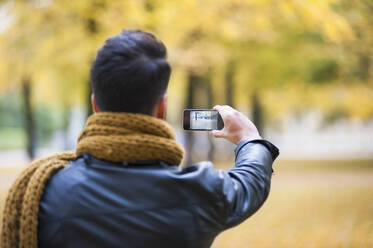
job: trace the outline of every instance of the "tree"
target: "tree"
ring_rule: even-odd
[[[36,55],[40,47],[37,41],[44,34],[37,32],[33,32],[32,26],[41,21],[37,19],[31,20],[27,20],[26,16],[21,14],[13,19],[13,25],[19,26],[23,26],[23,33],[13,29],[8,29],[7,32],[1,35],[2,43],[2,53],[5,58],[3,64],[6,69],[4,71],[2,84],[9,82],[15,82],[22,90],[25,117],[24,122],[25,131],[27,138],[27,151],[30,158],[32,159],[35,154],[35,131],[34,126],[35,126],[33,114],[33,103],[32,99],[33,85],[34,68],[38,66],[39,61],[36,59]],[[20,8],[20,13],[25,13],[26,9]]]
[[[89,68],[97,50],[107,37],[119,33],[121,28],[136,29],[143,29],[153,32],[166,43],[169,51],[169,58],[175,71],[183,71],[186,92],[179,95],[186,100],[173,115],[179,117],[179,113],[183,107],[192,106],[198,107],[202,104],[199,98],[209,99],[207,106],[216,103],[233,105],[238,108],[249,106],[255,123],[262,129],[267,121],[269,108],[264,109],[267,104],[265,95],[274,89],[279,91],[287,87],[323,87],[342,80],[342,75],[350,75],[356,81],[371,81],[371,17],[371,3],[362,0],[288,1],[254,1],[233,0],[211,1],[185,0],[178,1],[164,0],[124,1],[57,1],[14,0],[6,2],[13,5],[10,12],[13,20],[7,30],[0,34],[1,44],[0,65],[6,64],[11,70],[2,70],[0,86],[15,82],[21,85],[22,78],[29,77],[30,86],[38,95],[37,99],[56,102],[67,114],[72,106],[78,103],[87,105],[87,112],[92,109],[89,104]],[[208,81],[209,83],[198,83],[209,90],[198,90],[199,97],[190,98],[190,94],[194,95],[193,81]],[[352,17],[351,12],[358,13],[358,21]],[[181,84],[175,87],[182,89]],[[355,74],[360,76],[356,79]]]

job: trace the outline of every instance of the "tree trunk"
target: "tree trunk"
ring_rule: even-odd
[[[68,132],[70,121],[70,117],[71,111],[70,107],[64,107],[63,112],[63,125],[64,141],[63,139],[64,145],[64,150],[69,150],[73,148],[71,147],[70,146],[69,134]]]
[[[86,28],[90,36],[93,37],[100,31],[100,27],[99,22],[93,17],[89,17],[91,18],[86,19]],[[86,110],[87,118],[91,115],[93,114],[93,110],[91,102],[91,98],[92,90],[90,80],[88,75],[88,81],[87,79],[88,85],[88,92],[87,90],[88,95],[86,101]],[[91,11],[95,11],[98,8],[102,8],[106,6],[102,4],[93,4],[91,5],[92,9]],[[90,64],[92,64],[92,63],[94,56],[93,54],[90,60]]]
[[[359,68],[360,74],[359,74],[361,79],[364,80],[368,81],[370,78],[370,74],[371,58],[367,55],[365,54],[361,54],[359,57]]]
[[[257,90],[255,90],[252,95],[252,120],[253,122],[256,126],[260,134],[262,135],[263,129],[264,128],[263,123],[263,109],[260,100]]]
[[[195,108],[195,96],[194,98],[196,85],[197,84],[199,80],[198,76],[192,73],[189,73],[188,78],[188,85],[186,101],[186,108]],[[194,135],[193,131],[187,131],[186,134],[186,158],[185,162],[187,166],[193,164],[192,154],[194,143]]]
[[[22,93],[24,101],[24,124],[26,135],[27,142],[26,146],[28,157],[29,157],[31,161],[35,156],[36,143],[35,126],[31,100],[32,88],[31,79],[27,76],[25,76],[22,80]]]
[[[210,74],[208,74],[205,82],[206,86],[207,104],[208,108],[212,108],[214,103],[213,95],[212,84]],[[215,147],[214,143],[214,139],[210,134],[206,134],[208,135],[209,145],[210,145],[208,153],[208,160],[210,161],[214,161]]]
[[[92,88],[91,87],[90,81],[88,79],[88,86],[86,100],[86,110],[87,118],[91,115],[93,114],[93,109],[91,101]]]
[[[234,107],[234,84],[233,80],[235,68],[235,62],[231,60],[231,61],[228,62],[225,74],[225,84],[226,100],[226,104],[232,107]]]

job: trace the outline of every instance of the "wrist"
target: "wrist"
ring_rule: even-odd
[[[236,144],[237,146],[240,142],[245,141],[249,141],[253,140],[264,139],[258,134],[256,135],[251,135],[243,136],[239,138]]]

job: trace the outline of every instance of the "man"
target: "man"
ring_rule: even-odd
[[[19,234],[2,234],[2,244],[25,246],[55,247],[210,247],[215,237],[221,232],[240,223],[256,212],[264,202],[269,193],[273,161],[278,155],[278,149],[269,142],[262,139],[253,123],[241,113],[228,106],[214,106],[222,117],[225,125],[224,129],[210,132],[214,137],[226,139],[236,145],[236,161],[233,169],[226,171],[214,169],[211,163],[207,162],[191,165],[185,168],[179,168],[183,153],[182,147],[175,142],[172,130],[164,120],[166,115],[167,87],[171,70],[166,58],[166,47],[150,33],[125,30],[120,34],[109,39],[99,51],[91,69],[92,103],[95,114],[89,118],[79,138],[76,151],[38,161],[30,165],[37,171],[23,174],[32,174],[27,185],[35,185],[23,190],[22,178],[15,183],[8,196],[9,206],[18,199],[15,192],[25,192],[21,202],[20,221],[12,221],[18,217],[9,210],[10,220],[4,220],[3,226],[9,226],[9,230]],[[37,236],[28,230],[36,229],[37,222]],[[32,217],[37,212],[37,221]]]

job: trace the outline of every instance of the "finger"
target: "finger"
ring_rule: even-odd
[[[217,110],[217,112],[219,108],[220,110],[221,106],[222,105],[215,105],[213,108],[213,110]]]
[[[231,111],[229,107],[227,106],[216,105],[214,108],[214,110],[218,111],[219,113],[222,117],[226,115],[227,114]]]
[[[216,138],[220,138],[225,137],[225,135],[223,131],[224,130],[213,130],[209,133]]]

